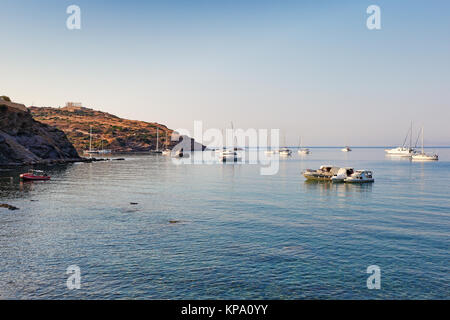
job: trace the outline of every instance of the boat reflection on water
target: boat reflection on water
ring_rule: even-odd
[[[307,191],[326,193],[356,192],[357,193],[371,192],[374,184],[368,183],[355,184],[341,183],[333,183],[329,181],[305,180],[304,183]]]

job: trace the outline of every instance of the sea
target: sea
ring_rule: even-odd
[[[279,159],[276,175],[262,175],[260,164],[211,162],[177,164],[172,158],[158,154],[120,154],[126,160],[58,165],[43,168],[52,176],[49,182],[21,182],[18,175],[29,168],[0,169],[0,202],[15,206],[18,210],[0,209],[0,299],[450,299],[450,148],[432,148],[441,158],[436,162],[412,162],[409,158],[386,157],[383,148],[361,148],[345,153],[338,148],[310,148],[312,154],[300,156],[295,148],[291,157]],[[357,185],[341,183],[306,182],[301,171],[329,165],[373,170],[375,183]]]

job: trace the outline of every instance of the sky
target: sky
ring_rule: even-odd
[[[77,0],[31,1],[0,0],[1,73],[0,78],[0,93],[28,106],[64,106],[67,101],[82,102],[84,106],[108,112],[129,119],[163,123],[173,129],[183,128],[191,131],[195,120],[202,120],[204,128],[229,128],[232,120],[235,128],[280,129],[288,144],[297,145],[300,135],[307,146],[380,146],[401,144],[412,120],[415,126],[415,135],[420,126],[425,126],[425,144],[450,146],[450,1],[381,0],[329,1],[206,0],[116,1]],[[81,30],[68,30],[66,8],[73,3],[81,8]],[[381,10],[381,30],[369,30],[366,25],[368,5],[377,4]]]

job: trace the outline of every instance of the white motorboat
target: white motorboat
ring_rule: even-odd
[[[352,151],[350,147],[347,146],[342,149],[340,150],[343,152],[348,152]]]
[[[398,147],[396,148],[390,149],[386,149],[385,151],[387,155],[395,156],[410,157],[414,154],[414,150],[413,148],[405,147]]]
[[[369,183],[374,182],[372,171],[364,170],[356,170],[355,172],[348,177],[344,179],[344,182],[349,183]]]
[[[422,126],[422,133],[421,131],[422,139],[422,147],[421,152],[416,152],[416,153],[412,155],[412,160],[415,161],[437,161],[439,158],[437,154],[428,154],[424,152],[424,129]]]
[[[385,149],[386,154],[392,156],[408,157],[412,157],[412,156],[415,152],[414,148],[412,148],[412,133],[413,127],[411,121],[411,125],[402,145],[396,148],[389,149]],[[409,135],[410,141],[409,147],[406,146],[406,142]]]
[[[347,168],[340,168],[336,174],[331,177],[331,181],[334,182],[344,182],[346,178],[350,177],[354,172],[355,172],[353,168],[349,167],[345,167]]]

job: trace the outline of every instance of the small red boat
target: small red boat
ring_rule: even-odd
[[[39,170],[29,170],[29,172],[27,173],[20,174],[20,178],[24,180],[33,181],[46,180],[50,180],[51,177],[44,173],[46,172]]]

